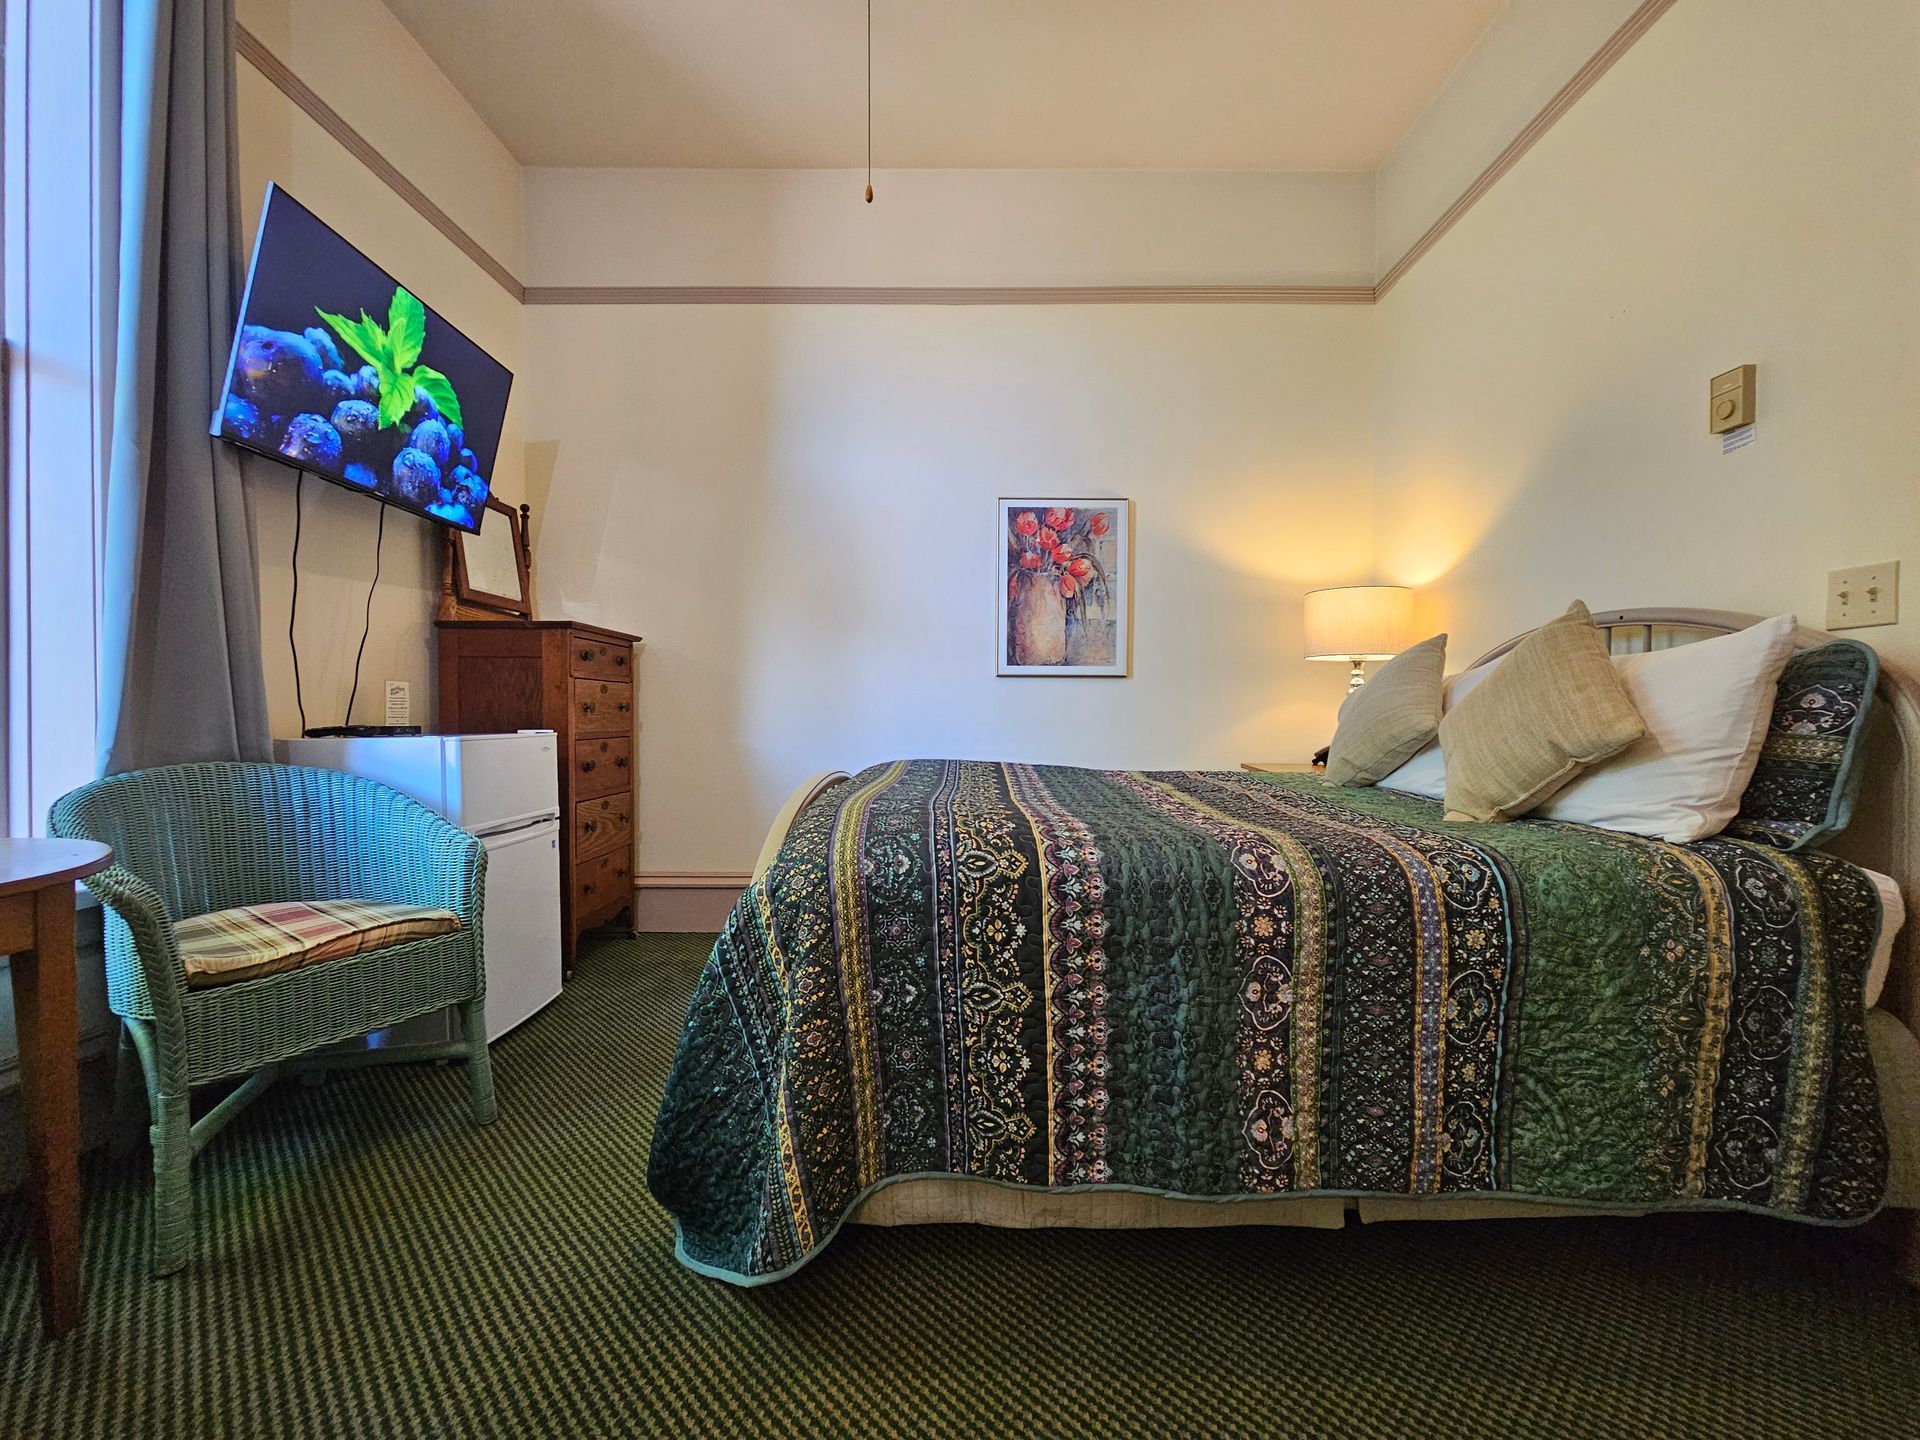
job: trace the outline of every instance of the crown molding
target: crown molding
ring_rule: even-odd
[[[543,306],[723,305],[1076,305],[1163,304],[1365,305],[1376,303],[1482,199],[1654,24],[1677,0],[1645,0],[1396,262],[1371,285],[822,286],[527,286],[429,197],[244,26],[235,25],[235,51],[519,303]]]
[[[1402,256],[1380,276],[1374,287],[1374,301],[1378,301],[1558,122],[1677,0],[1645,0],[1476,178]]]
[[[912,286],[890,287],[782,286],[526,287],[523,302],[529,305],[1042,305],[1121,304],[1371,304],[1374,286],[1259,285],[1103,286]]]

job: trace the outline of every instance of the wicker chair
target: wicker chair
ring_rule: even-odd
[[[260,764],[191,764],[120,774],[78,789],[55,803],[49,821],[54,835],[95,839],[114,847],[116,863],[85,882],[106,906],[106,962],[110,1008],[122,1018],[118,1117],[125,1130],[135,1054],[146,1081],[154,1173],[153,1271],[165,1275],[186,1265],[193,1233],[189,1168],[193,1156],[297,1057],[325,1066],[439,1058],[465,1059],[473,1118],[484,1125],[496,1116],[485,1024],[481,922],[486,854],[480,842],[417,802],[370,780],[325,770]],[[241,905],[347,899],[442,907],[459,917],[460,930],[255,978],[190,989],[175,934],[176,920]],[[465,1040],[312,1056],[313,1051],[451,1004],[462,1007]],[[238,1074],[250,1077],[195,1123],[189,1112],[189,1088]]]

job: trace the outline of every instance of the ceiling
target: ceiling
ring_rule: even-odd
[[[1375,170],[1506,1],[1490,0],[874,0],[874,163],[883,168],[1102,168]],[[831,168],[865,164],[865,5],[862,0],[532,0],[387,0],[388,5],[521,162],[529,165]]]

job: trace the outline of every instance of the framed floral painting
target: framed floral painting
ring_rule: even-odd
[[[1001,567],[999,584],[998,675],[1125,676],[1130,673],[1130,501],[1112,499],[1000,499],[999,510]]]

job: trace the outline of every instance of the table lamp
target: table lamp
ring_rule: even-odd
[[[1401,586],[1369,585],[1310,590],[1305,597],[1305,659],[1345,662],[1351,666],[1349,692],[1364,684],[1364,663],[1391,658],[1407,645],[1412,626],[1412,592]]]

